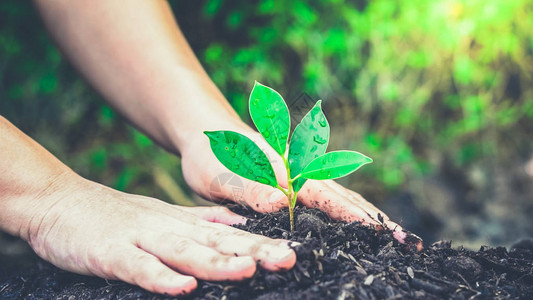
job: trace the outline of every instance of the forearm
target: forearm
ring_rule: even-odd
[[[47,26],[65,53],[97,90],[117,109],[136,125],[169,150],[179,152],[183,144],[193,136],[197,136],[205,130],[219,129],[224,123],[242,125],[237,115],[205,72],[184,38],[175,21],[170,8],[166,2],[158,0],[145,1],[141,0],[127,2],[115,0],[101,1],[35,0]]]
[[[19,130],[0,115],[0,152],[1,156],[0,163],[0,229],[13,235],[28,238],[28,230],[33,217],[53,204],[40,201],[45,194],[53,191],[57,180],[66,176],[78,176],[45,149]]]

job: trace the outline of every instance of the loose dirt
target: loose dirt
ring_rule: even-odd
[[[525,239],[508,250],[502,247],[483,247],[477,252],[451,247],[451,242],[443,241],[428,245],[419,253],[412,247],[400,244],[392,238],[391,230],[379,230],[356,223],[334,222],[319,210],[297,207],[296,232],[289,232],[288,211],[262,215],[241,207],[234,207],[236,211],[252,219],[241,229],[271,237],[290,239],[302,244],[295,248],[299,260],[294,268],[288,271],[275,273],[259,269],[253,278],[242,282],[200,282],[197,291],[183,299],[336,299],[533,299],[533,241]],[[41,260],[37,260],[28,268],[20,269],[0,270],[0,299],[168,299],[168,297],[153,294],[125,283],[72,274],[58,269]]]

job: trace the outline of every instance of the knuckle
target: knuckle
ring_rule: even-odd
[[[255,199],[263,193],[264,193],[265,189],[263,185],[251,181],[246,184],[247,195],[249,196],[248,199]],[[245,201],[247,200],[246,198]]]
[[[129,273],[131,277],[131,281],[138,285],[142,286],[149,290],[153,290],[156,286],[156,282],[161,279],[165,276],[167,271],[159,261],[153,257],[148,254],[144,253],[139,253],[136,257],[132,259],[133,264],[131,269]]]
[[[249,246],[247,250],[249,254],[254,255],[255,255],[261,252],[264,247],[263,247],[264,245],[254,241]]]
[[[142,252],[141,252],[132,257],[132,260],[136,266],[150,265],[151,264],[154,262],[154,257],[146,253]]]
[[[220,245],[228,236],[228,233],[225,232],[220,230],[214,230],[208,234],[208,246],[212,247],[216,247]]]
[[[351,191],[351,192],[355,198],[356,198],[361,201],[366,201],[362,195],[354,191]]]
[[[209,260],[210,265],[215,268],[226,268],[227,264],[228,265],[230,257],[229,256],[221,255],[213,255]]]
[[[176,256],[183,254],[190,250],[195,244],[193,241],[186,239],[180,239],[173,242],[172,250]]]

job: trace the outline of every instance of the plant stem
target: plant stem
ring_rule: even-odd
[[[291,232],[294,231],[294,212],[292,207],[290,205],[289,207],[290,223],[290,228]]]
[[[295,226],[294,225],[294,209],[296,201],[297,193],[293,191],[291,195],[289,197],[289,209],[290,221],[291,231],[293,231]]]
[[[282,157],[287,173],[287,179],[288,189],[286,194],[289,206],[290,224],[291,231],[295,230],[294,229],[294,211],[296,196],[296,192],[294,191],[292,183],[293,183],[294,179],[291,179],[290,174],[290,169],[287,157],[286,158],[284,154]]]
[[[292,181],[290,182],[293,182],[297,180],[297,179],[301,177],[301,174],[299,174],[290,180]]]
[[[278,184],[276,187],[278,189],[282,192],[287,196],[289,196],[288,190],[285,189]]]

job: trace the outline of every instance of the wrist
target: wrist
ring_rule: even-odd
[[[30,239],[32,230],[36,229],[53,206],[62,198],[68,197],[69,192],[66,190],[72,187],[72,183],[74,178],[79,176],[69,169],[66,168],[50,174],[45,177],[36,175],[31,183],[25,180],[20,184],[14,183],[2,196],[0,200],[0,219],[2,220],[0,224],[0,229],[10,234],[21,238],[27,241]],[[63,191],[66,191],[62,197],[58,195]]]
[[[154,86],[140,87],[134,97],[136,100],[123,102],[145,103],[150,105],[143,105],[142,113],[137,110],[124,113],[134,123],[167,150],[176,154],[181,154],[186,147],[190,140],[203,136],[203,132],[207,130],[216,130],[222,127],[234,127],[243,128],[248,126],[240,118],[221,92],[203,71],[181,67],[172,69],[172,73],[164,77],[169,79]]]

